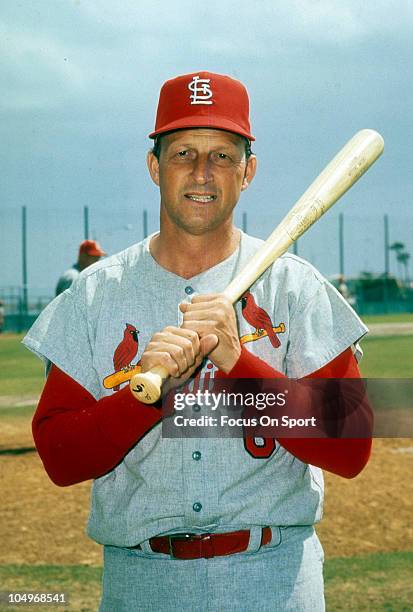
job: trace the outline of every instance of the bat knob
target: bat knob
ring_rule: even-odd
[[[161,388],[164,381],[168,377],[168,372],[162,366],[158,366],[147,372],[135,374],[130,381],[130,390],[133,396],[141,402],[147,404],[152,404],[159,400],[161,395]]]

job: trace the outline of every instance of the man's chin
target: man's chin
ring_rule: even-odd
[[[180,219],[176,221],[176,225],[187,233],[191,235],[198,236],[211,232],[219,228],[223,225],[222,219],[204,219],[192,220],[191,222],[187,219]]]
[[[199,225],[193,226],[189,225],[182,228],[183,229],[189,234],[195,236],[201,236],[209,233],[217,229],[218,225],[208,224],[204,224],[206,225]]]

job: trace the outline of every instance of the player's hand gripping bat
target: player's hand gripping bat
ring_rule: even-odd
[[[234,304],[239,298],[264,272],[275,260],[279,257],[345,193],[369,168],[383,152],[384,142],[380,134],[370,129],[363,129],[354,135],[332,160],[304,193],[281,222],[240,273],[232,280],[223,293]],[[162,366],[158,366],[145,373],[138,373],[131,378],[130,387],[132,394],[143,403],[153,403],[160,398],[162,382],[169,376],[167,370]]]

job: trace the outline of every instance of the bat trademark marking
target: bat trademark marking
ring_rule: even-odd
[[[367,168],[366,163],[366,158],[364,157],[355,157],[351,162],[350,167],[348,172],[348,176],[352,178],[355,177],[359,178],[365,172]]]

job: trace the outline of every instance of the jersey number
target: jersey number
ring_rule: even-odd
[[[268,458],[272,455],[276,448],[276,443],[275,439],[271,438],[261,438],[245,437],[244,435],[244,445],[246,450],[252,457],[257,458]]]

